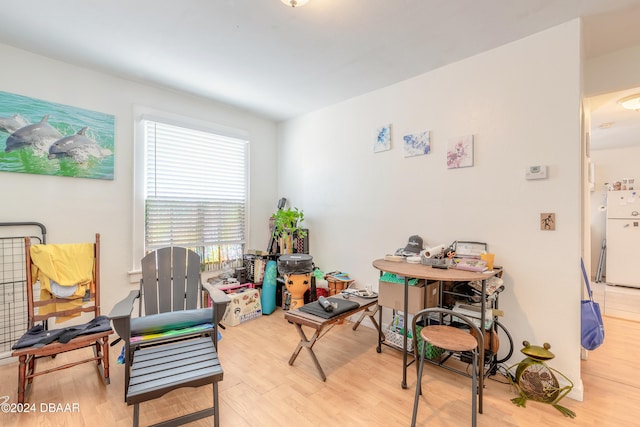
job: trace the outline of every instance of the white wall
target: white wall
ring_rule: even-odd
[[[585,84],[584,91],[586,97],[598,95],[605,93],[618,91],[640,86],[640,45],[596,57],[586,62],[584,67],[585,77]]]
[[[613,184],[617,181],[621,182],[623,178],[635,178],[636,182],[636,188],[639,188],[640,172],[640,146],[626,147],[597,150],[591,150],[591,160],[595,167],[595,192],[605,190],[605,183]]]
[[[135,106],[143,106],[225,126],[246,130],[250,136],[251,163],[250,202],[250,230],[248,246],[266,249],[268,241],[268,218],[275,208],[277,201],[276,176],[276,124],[271,121],[226,105],[136,83],[55,61],[4,45],[0,45],[0,56],[4,65],[0,68],[0,90],[115,115],[116,130],[115,157],[115,180],[84,179],[0,172],[0,222],[23,221],[37,221],[45,224],[48,230],[48,243],[91,241],[95,233],[100,231],[102,244],[102,310],[105,315],[119,299],[123,298],[131,287],[126,273],[143,254],[133,254],[132,225],[134,127],[133,116]]]
[[[310,230],[311,253],[317,266],[326,271],[348,271],[358,284],[376,283],[379,272],[370,263],[406,244],[409,235],[420,234],[428,245],[464,240],[485,241],[496,254],[496,263],[505,267],[505,290],[499,303],[506,313],[503,322],[514,336],[516,349],[511,363],[522,359],[519,350],[523,339],[539,345],[549,342],[556,357],[550,364],[568,376],[576,385],[572,396],[581,400],[580,361],[580,312],[581,284],[579,263],[581,243],[580,40],[580,21],[573,21],[535,35],[420,76],[291,120],[280,125],[279,180],[280,195],[290,198],[291,204],[304,210]],[[450,138],[469,134],[475,135],[475,164],[471,168],[448,170],[445,163],[446,145]],[[431,129],[431,154],[404,159],[401,143],[402,135]],[[372,152],[375,128],[391,122],[393,150],[376,154]],[[525,181],[525,167],[540,164],[549,165],[550,179],[538,181]],[[540,231],[539,221],[541,212],[556,212],[557,231]]]

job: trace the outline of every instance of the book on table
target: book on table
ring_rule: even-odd
[[[486,261],[480,259],[470,258],[462,258],[456,265],[457,269],[470,271],[477,272],[482,272],[487,270]]]

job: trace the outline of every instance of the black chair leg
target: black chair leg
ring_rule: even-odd
[[[426,343],[423,342],[420,357],[418,371],[416,387],[416,391],[414,401],[413,413],[412,418],[412,422],[411,426],[415,427],[417,418],[417,411],[419,402],[419,398],[421,393],[421,383],[423,372],[424,361],[425,355],[425,351]]]
[[[472,357],[473,361],[472,368],[472,426],[475,427],[476,425],[477,411],[478,389],[478,366],[479,352],[474,350]]]
[[[214,421],[214,425],[215,427],[219,427],[219,414],[218,391],[218,385],[217,381],[213,381],[213,395],[214,415],[213,413]]]
[[[134,404],[133,426],[134,427],[138,427],[139,425],[139,404],[135,403],[137,404]]]

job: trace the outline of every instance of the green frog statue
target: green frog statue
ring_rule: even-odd
[[[573,419],[576,415],[573,411],[558,404],[558,402],[572,390],[573,386],[573,382],[563,374],[556,370],[547,366],[544,362],[552,359],[556,356],[548,350],[552,347],[548,343],[544,343],[542,347],[532,345],[527,341],[523,342],[524,348],[520,351],[527,356],[519,364],[511,366],[508,370],[510,374],[509,379],[519,392],[520,396],[510,400],[518,406],[525,407],[527,399],[550,404],[564,415]],[[563,377],[570,385],[561,388],[554,372]],[[511,373],[513,368],[517,366],[515,377]]]

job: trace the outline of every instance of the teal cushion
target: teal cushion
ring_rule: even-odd
[[[155,314],[131,319],[131,335],[135,336],[161,333],[170,330],[182,329],[213,322],[213,315],[212,308],[207,308],[203,309],[185,310]]]

